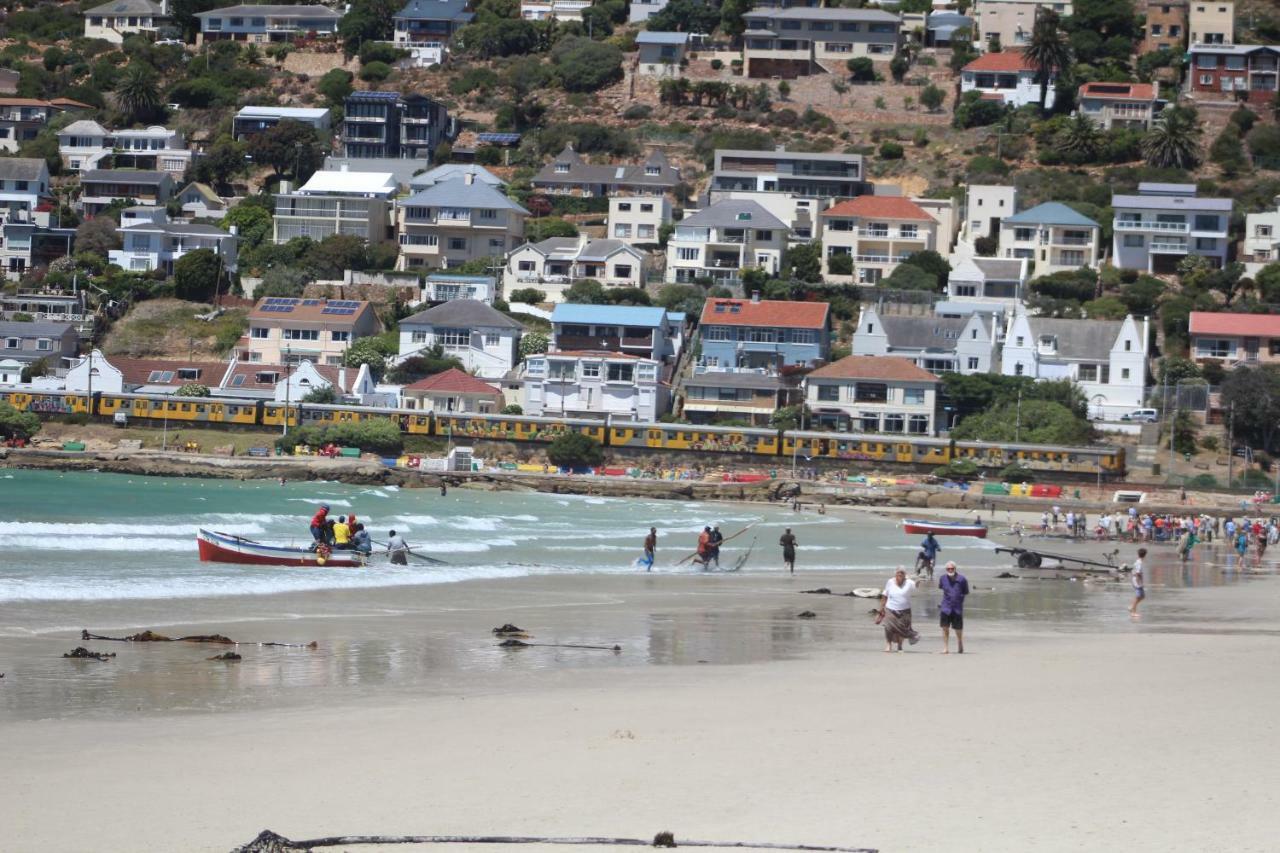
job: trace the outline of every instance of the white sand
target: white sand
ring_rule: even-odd
[[[969,654],[940,656],[937,626],[920,624],[926,639],[909,653],[888,655],[862,610],[824,597],[787,597],[786,606],[813,602],[820,619],[854,624],[848,648],[829,646],[806,659],[739,666],[672,666],[606,670],[539,668],[516,656],[505,672],[433,697],[391,690],[336,706],[297,711],[222,712],[123,720],[10,722],[0,725],[0,849],[16,851],[227,851],[268,827],[296,839],[348,833],[606,835],[649,837],[666,828],[685,838],[861,845],[887,850],[1275,850],[1280,831],[1280,749],[1277,733],[1280,584],[1268,578],[1230,586],[1184,591],[1176,604],[1156,588],[1143,622],[1119,621],[1100,632],[1049,631],[1034,621],[969,624]],[[1214,612],[1245,612],[1249,621],[1236,626],[1212,623]],[[1242,632],[1218,637],[1202,631],[1235,627]]]

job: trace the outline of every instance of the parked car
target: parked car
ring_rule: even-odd
[[[1143,423],[1155,423],[1159,421],[1159,414],[1157,410],[1152,408],[1136,409],[1119,417],[1121,421]]]

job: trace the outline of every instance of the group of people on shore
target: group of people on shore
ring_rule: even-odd
[[[334,551],[353,551],[366,557],[371,554],[374,542],[365,527],[354,514],[339,515],[336,520],[330,517],[330,506],[322,503],[311,519],[309,527],[313,542],[311,549],[326,558]],[[392,564],[407,565],[408,545],[396,530],[390,530],[386,547]]]
[[[892,578],[888,580],[880,596],[880,603],[875,622],[883,627],[886,643],[884,652],[902,651],[904,641],[914,646],[921,637],[912,625],[912,597],[917,588],[916,581],[907,577],[906,569],[899,567]],[[969,581],[959,572],[955,561],[949,561],[937,586],[942,596],[939,607],[940,621],[943,637],[943,654],[950,654],[950,634],[954,629],[958,653],[964,654],[963,634],[964,622],[963,615],[964,599],[970,594]]]

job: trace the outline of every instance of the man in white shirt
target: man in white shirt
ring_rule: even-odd
[[[1146,548],[1140,548],[1137,553],[1138,557],[1132,569],[1131,580],[1135,595],[1134,600],[1129,610],[1132,617],[1136,618],[1138,614],[1138,606],[1145,598],[1144,558],[1147,554]]]
[[[902,643],[905,639],[913,645],[919,641],[919,634],[912,628],[911,597],[916,587],[915,582],[907,578],[905,568],[899,567],[894,576],[886,584],[881,596],[881,605],[877,622],[883,626],[886,640],[886,652],[893,652],[895,643],[898,651],[902,651]]]

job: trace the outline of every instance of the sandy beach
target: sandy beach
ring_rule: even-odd
[[[1001,580],[1004,558],[974,558],[965,655],[941,656],[935,589],[920,592],[915,617],[925,639],[904,654],[885,654],[866,599],[800,594],[800,590],[883,584],[883,573],[529,577],[397,589],[311,592],[265,597],[217,627],[241,640],[318,641],[318,650],[244,648],[241,664],[206,662],[220,647],[94,643],[121,656],[103,664],[57,661],[53,652],[79,643],[71,629],[0,642],[10,673],[2,683],[13,717],[1,729],[4,849],[54,851],[228,851],[268,827],[293,839],[352,833],[652,836],[866,846],[885,850],[1274,850],[1280,759],[1270,712],[1280,698],[1272,673],[1280,639],[1280,590],[1268,561],[1245,575],[1210,548],[1184,569],[1167,548],[1154,548],[1149,599],[1138,622],[1127,618],[1128,590],[1124,581]],[[488,629],[508,620],[530,630],[533,643],[619,643],[622,652],[553,648],[498,650]],[[67,624],[92,626],[93,602],[66,605]],[[200,632],[213,625],[155,621],[134,626]],[[1096,555],[1101,545],[1065,546]]]

